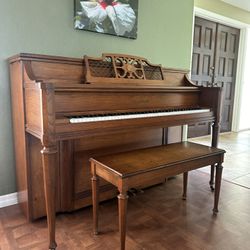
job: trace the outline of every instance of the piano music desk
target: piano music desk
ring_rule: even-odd
[[[130,188],[139,186],[160,176],[168,176],[177,175],[183,172],[183,182],[184,186],[183,193],[183,198],[186,198],[187,183],[188,171],[209,165],[216,164],[216,171],[214,205],[213,211],[215,215],[218,211],[218,205],[222,171],[223,167],[222,166],[225,151],[220,149],[189,142],[181,142],[172,144],[142,149],[99,157],[90,159],[91,164],[92,182],[93,213],[94,227],[94,234],[98,234],[98,205],[99,201],[98,192],[98,177],[100,177],[111,183],[117,187],[119,192],[118,198],[119,214],[120,245],[122,250],[125,250],[126,226],[126,214],[128,197],[127,192]]]

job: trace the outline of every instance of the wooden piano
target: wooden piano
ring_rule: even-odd
[[[91,204],[91,191],[89,158],[106,154],[167,144],[168,132],[168,127],[206,121],[211,122],[212,126],[212,146],[216,147],[218,142],[221,90],[217,87],[196,87],[188,78],[187,71],[174,69],[163,68],[159,65],[153,65],[143,58],[133,56],[114,54],[105,54],[100,58],[85,57],[81,59],[30,54],[20,54],[9,59],[10,65],[13,121],[15,147],[17,182],[19,202],[27,218],[31,220],[47,215],[50,241],[50,249],[55,249],[55,211],[71,211]],[[114,188],[103,181],[100,187],[100,199],[104,200],[114,196],[116,192]],[[210,185],[213,185],[213,168],[212,166]]]

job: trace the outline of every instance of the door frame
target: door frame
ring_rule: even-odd
[[[217,14],[213,12],[202,9],[203,8],[194,7],[193,18],[192,40],[191,43],[191,51],[190,70],[192,66],[193,37],[194,29],[194,24],[195,16],[199,17],[215,22],[219,23],[236,28],[240,29],[239,47],[238,51],[237,66],[236,72],[234,101],[233,108],[232,125],[231,130],[234,132],[239,132],[239,124],[240,120],[239,118],[241,107],[241,98],[243,78],[244,74],[245,58],[244,56],[246,52],[247,42],[247,29],[250,28],[250,24],[244,23],[234,19]],[[241,67],[238,66],[241,65]]]

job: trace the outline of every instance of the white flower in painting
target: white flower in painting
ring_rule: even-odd
[[[81,21],[75,20],[75,27],[82,29],[88,25],[95,24],[95,30],[99,32],[104,32],[103,26],[102,24],[104,20],[108,17],[110,19],[114,29],[115,33],[120,36],[124,35],[127,32],[131,32],[135,24],[136,20],[136,16],[134,11],[129,4],[123,4],[117,1],[107,0],[100,0],[96,1],[82,1],[80,2],[82,9],[81,15],[82,19]]]
[[[96,23],[100,23],[104,21],[107,16],[107,15],[106,11],[102,8],[98,2],[95,2],[83,1],[81,2],[80,2],[82,7],[84,16],[86,16],[92,22]]]
[[[82,29],[83,29],[93,24],[95,26],[95,30],[98,32],[104,32],[102,25],[102,21],[107,17],[107,13],[101,8],[99,3],[98,2],[82,1],[84,2],[80,2],[82,7],[82,11],[81,12],[77,12],[78,17],[81,16],[80,20],[78,19],[75,20],[75,28]]]
[[[136,19],[136,18],[135,14],[133,10],[130,6],[129,4],[122,4],[116,1],[114,5],[110,5],[106,7],[106,10],[110,19],[111,20],[115,31],[117,35],[121,35],[120,36],[125,34],[125,32],[131,32],[134,26]]]

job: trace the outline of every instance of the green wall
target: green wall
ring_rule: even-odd
[[[149,0],[139,0],[138,38],[134,40],[76,30],[73,29],[73,0],[0,0],[0,111],[0,195],[15,192],[15,175],[11,120],[11,114],[9,80],[7,58],[17,53],[24,52],[67,56],[74,57],[81,57],[85,54],[95,56],[99,55],[103,52],[108,52],[132,54],[148,58],[153,63],[160,63],[164,66],[182,68],[189,68],[190,63],[192,36],[193,0],[159,0],[155,1]]]
[[[226,4],[226,3],[219,0],[194,0],[194,4],[195,6],[212,12],[228,17],[235,19],[242,22],[250,24],[250,12],[244,10],[233,6],[229,4]]]

